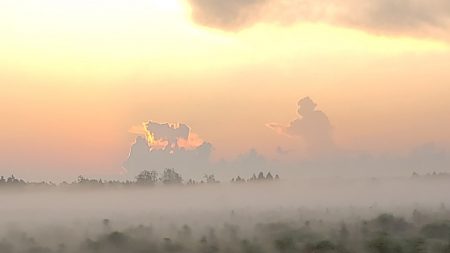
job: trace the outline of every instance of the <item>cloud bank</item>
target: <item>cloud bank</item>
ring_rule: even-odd
[[[200,24],[225,30],[239,30],[260,22],[272,22],[288,24],[298,22],[323,22],[335,25],[354,27],[375,33],[397,35],[428,36],[447,36],[450,28],[450,1],[446,0],[344,0],[340,1],[326,0],[226,0],[188,0],[192,7],[192,18]]]
[[[213,174],[221,178],[230,178],[238,176],[245,177],[250,177],[253,173],[262,172],[266,173],[270,171],[274,174],[278,172],[272,162],[267,159],[255,149],[252,149],[229,160],[212,161],[211,155],[213,150],[213,145],[201,139],[198,134],[194,133],[188,125],[184,124],[179,124],[159,123],[148,120],[143,126],[145,134],[135,128],[134,133],[138,134],[134,143],[131,147],[128,159],[124,162],[123,166],[127,171],[127,176],[131,177],[135,176],[144,170],[152,170],[161,171],[166,168],[174,168],[188,179],[201,179],[204,175]]]
[[[274,142],[273,157],[260,154],[257,149],[252,149],[237,156],[233,159],[214,161],[211,156],[214,148],[212,144],[203,140],[185,124],[164,124],[150,121],[143,124],[143,129],[132,146],[128,157],[123,166],[128,172],[128,177],[133,177],[144,170],[152,170],[161,171],[167,168],[173,168],[183,175],[185,180],[191,179],[199,180],[206,174],[213,174],[221,181],[230,179],[239,176],[246,178],[250,177],[253,173],[268,172],[279,174],[282,178],[311,177],[362,177],[385,176],[408,176],[413,173],[450,172],[450,154],[447,150],[432,142],[418,147],[411,147],[411,152],[404,154],[373,154],[358,150],[348,151],[344,150],[334,142],[332,125],[326,113],[318,109],[317,104],[309,97],[303,97],[297,104],[298,117],[287,124],[271,123],[266,125],[280,135],[280,143]],[[287,149],[282,147],[281,135],[298,140],[298,147],[307,147],[306,151],[301,151],[294,146]]]

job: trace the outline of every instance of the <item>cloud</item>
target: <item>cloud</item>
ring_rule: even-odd
[[[288,24],[298,22],[323,22],[335,25],[354,27],[376,33],[397,35],[434,36],[443,36],[447,37],[450,26],[450,1],[446,0],[344,0],[340,1],[326,0],[230,0],[226,1],[220,0],[188,0],[192,6],[193,19],[200,24],[225,30],[239,30],[260,22],[274,22]]]
[[[151,145],[165,143],[171,148],[178,148],[178,140],[184,140],[187,142],[189,139],[190,133],[190,129],[187,125],[183,124],[170,124],[168,123],[162,124],[150,121],[144,124],[147,135],[148,140]],[[161,147],[165,149],[165,146]]]
[[[215,174],[220,178],[228,178],[228,179],[239,176],[246,178],[250,178],[254,174],[261,172],[265,174],[269,172],[276,174],[280,173],[280,166],[277,162],[266,157],[262,154],[257,151],[257,150],[253,148],[248,151],[243,153],[232,159],[228,160],[223,160],[213,165],[216,169]]]
[[[181,138],[177,140],[177,146],[181,148],[188,149],[188,150],[195,149],[201,146],[204,142],[198,135],[194,133],[190,133],[188,137],[189,138]]]
[[[253,24],[258,18],[258,14],[261,8],[270,1],[268,0],[193,0],[189,0],[192,7],[192,15],[194,20],[204,25],[221,28],[227,30],[235,30]]]
[[[202,171],[210,166],[210,158],[213,147],[210,143],[204,141],[196,134],[191,132],[191,129],[185,124],[177,124],[159,123],[150,121],[143,124],[146,138],[141,135],[137,137],[135,143],[132,145],[129,156],[123,166],[129,173],[132,176],[137,174],[143,170],[160,170],[166,168],[175,168],[187,171],[190,174],[201,175]]]
[[[450,167],[450,154],[447,149],[433,143],[420,146],[412,149],[410,153],[373,154],[355,150],[347,151],[337,147],[333,140],[333,130],[330,122],[325,113],[317,109],[317,105],[310,97],[304,97],[298,103],[298,117],[286,125],[273,123],[267,125],[279,133],[292,138],[301,138],[312,155],[303,154],[297,149],[290,146],[288,150],[279,145],[274,151],[277,157],[273,158],[259,153],[255,148],[227,160],[214,161],[211,157],[214,149],[212,144],[203,140],[185,124],[163,124],[149,121],[141,125],[145,132],[136,128],[134,132],[140,133],[131,147],[128,159],[124,162],[123,167],[128,171],[127,176],[134,177],[143,170],[154,170],[161,171],[166,168],[175,168],[186,180],[193,179],[199,180],[206,174],[213,174],[222,182],[238,176],[246,178],[261,171],[265,173],[270,172],[278,174],[284,179],[299,177],[335,177],[410,176],[414,171],[418,173],[441,172],[448,172]]]
[[[276,154],[281,155],[286,155],[290,153],[291,152],[290,150],[286,150],[280,146],[279,145],[276,149]]]
[[[335,145],[332,136],[332,127],[327,116],[323,112],[316,109],[316,105],[310,97],[304,97],[298,103],[298,113],[299,117],[286,126],[276,123],[271,123],[267,124],[268,127],[276,131],[277,133],[295,137],[301,137],[306,144],[308,149],[311,154],[318,154],[329,153],[335,149]]]
[[[178,124],[160,123],[149,121],[141,125],[143,131],[137,127],[131,127],[130,133],[138,134],[135,142],[131,147],[128,159],[124,162],[123,166],[127,171],[128,177],[133,177],[144,170],[154,170],[161,171],[166,168],[174,168],[187,178],[200,179],[206,174],[214,174],[219,177],[224,178],[229,178],[239,176],[247,177],[254,173],[261,171],[268,173],[269,161],[254,149],[239,155],[235,158],[227,161],[224,160],[216,162],[212,161],[211,156],[213,149],[213,145],[201,139],[199,135],[191,131],[191,128],[185,124]],[[273,169],[272,172],[278,172]]]

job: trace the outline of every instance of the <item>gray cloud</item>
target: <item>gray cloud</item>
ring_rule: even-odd
[[[297,136],[302,138],[307,146],[307,147],[312,154],[324,154],[334,150],[335,146],[332,136],[332,127],[327,116],[321,111],[316,109],[316,105],[310,97],[304,97],[298,103],[298,114],[300,117],[291,122],[288,126],[286,126],[276,123],[271,123],[266,125],[279,133],[282,133],[291,136]]]
[[[154,144],[143,135],[137,137],[135,142],[132,146],[128,158],[122,166],[128,170],[127,176],[133,177],[143,170],[154,170],[161,171],[166,168],[174,168],[187,179],[200,179],[206,174],[214,174],[221,182],[237,176],[248,177],[260,171],[266,173],[270,171],[286,178],[326,176],[358,177],[379,176],[407,176],[413,173],[446,172],[450,171],[450,154],[448,150],[436,144],[432,143],[413,148],[410,153],[406,154],[393,153],[389,154],[373,154],[355,150],[347,151],[337,147],[333,140],[332,126],[325,113],[317,109],[316,103],[310,97],[305,97],[298,102],[298,118],[285,125],[272,123],[267,125],[279,133],[293,137],[299,137],[304,141],[309,152],[314,154],[304,156],[295,150],[286,150],[279,146],[276,150],[277,158],[268,158],[254,149],[227,160],[213,161],[212,156],[213,144],[202,140],[186,124],[162,124],[154,122],[143,126],[154,136]],[[169,146],[169,138],[177,139]]]
[[[450,25],[450,2],[445,0],[385,0],[369,1],[369,3],[359,0],[357,1],[353,0],[354,3],[346,11],[339,19],[338,21],[351,25],[364,28],[375,32],[391,34],[400,33],[405,33],[413,35],[432,35],[435,33],[447,33]],[[354,11],[360,14],[350,14]]]
[[[137,137],[135,143],[132,145],[128,159],[123,165],[132,177],[143,170],[161,170],[165,168],[174,168],[188,170],[179,172],[189,172],[190,175],[201,175],[209,166],[211,153],[213,148],[211,144],[200,139],[196,134],[192,133],[190,128],[185,124],[165,124],[150,121],[144,124],[147,134],[146,138],[139,136]]]
[[[158,123],[150,121],[144,124],[146,129],[147,133],[150,134],[155,141],[167,141],[169,147],[178,146],[178,140],[183,139],[187,140],[190,134],[190,129],[187,125],[183,124],[177,125],[171,125],[167,123],[163,124]]]
[[[375,33],[388,34],[398,34],[438,36],[446,36],[450,25],[450,1],[446,0],[344,0],[340,1],[324,0],[231,0],[227,1],[219,0],[188,0],[193,10],[193,19],[200,24],[226,30],[235,30],[244,28],[260,22],[279,22],[283,23],[308,22],[324,22],[338,25],[355,27]]]
[[[239,29],[255,22],[258,18],[260,9],[267,4],[271,0],[198,0],[188,0],[192,6],[192,17],[198,22],[205,25],[230,30]]]
[[[228,161],[213,162],[211,158],[211,154],[213,150],[213,145],[200,139],[186,124],[177,124],[159,123],[150,121],[144,124],[144,127],[147,132],[147,136],[137,136],[136,141],[131,147],[128,159],[124,162],[123,166],[127,171],[128,176],[133,177],[143,170],[154,170],[161,171],[166,168],[174,168],[183,175],[190,178],[199,179],[205,174],[214,174],[222,178],[229,178],[237,176],[243,176],[247,177],[254,173],[261,171],[267,173],[269,165],[266,159],[254,149]]]
[[[123,166],[127,169],[129,175],[133,177],[143,170],[162,170],[165,168],[175,168],[184,175],[199,177],[205,173],[210,166],[210,158],[212,150],[212,145],[206,142],[192,150],[188,150],[180,147],[160,149],[151,149],[151,145],[149,145],[146,139],[141,136],[138,136],[134,144],[132,145],[128,159],[125,162]]]

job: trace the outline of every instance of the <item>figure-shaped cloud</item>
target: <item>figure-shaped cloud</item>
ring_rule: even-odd
[[[302,137],[311,153],[316,154],[332,151],[335,147],[332,136],[332,127],[327,116],[322,111],[316,110],[316,105],[309,97],[305,97],[298,102],[298,113],[300,117],[293,121],[287,126],[275,123],[271,123],[266,125],[281,134],[285,134],[291,136],[297,136]]]
[[[339,25],[356,27],[376,33],[391,34],[403,34],[418,35],[443,34],[447,37],[450,26],[450,1],[446,0],[344,0],[340,1],[326,0],[207,0],[189,0],[192,6],[194,19],[201,24],[227,30],[237,30],[259,22],[280,22],[284,23],[301,22],[324,22]]]

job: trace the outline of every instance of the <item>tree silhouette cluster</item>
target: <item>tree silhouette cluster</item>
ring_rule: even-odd
[[[0,177],[0,187],[3,186],[10,186],[25,185],[26,183],[25,181],[21,179],[17,179],[14,175],[11,175],[11,176],[5,179],[5,177],[3,176]]]
[[[253,174],[251,178],[245,179],[239,176],[238,176],[230,181],[233,183],[237,183],[256,182],[264,182],[278,180],[280,179],[279,175],[277,174],[274,176],[272,176],[271,172],[268,172],[265,177],[263,172],[260,172],[257,177],[256,174]]]
[[[79,175],[75,181],[69,183],[65,181],[59,184],[56,184],[52,182],[27,182],[22,179],[18,179],[13,175],[7,178],[0,176],[0,188],[20,188],[33,186],[34,187],[48,188],[52,187],[69,188],[74,188],[78,187],[87,188],[112,187],[146,187],[160,185],[190,185],[213,184],[218,184],[220,183],[213,174],[205,174],[201,180],[190,179],[185,181],[182,176],[182,175],[172,168],[168,168],[160,173],[155,170],[145,170],[140,173],[132,180],[118,181],[120,180],[106,180],[89,178]],[[256,176],[255,174],[250,178],[246,180],[239,177],[233,179],[230,181],[234,183],[253,182],[268,182],[278,180],[279,176],[277,174],[274,178],[270,172],[265,175],[261,172]]]
[[[446,172],[435,172],[423,174],[416,173],[418,172],[413,172],[411,176],[414,179],[434,180],[438,180],[442,179],[446,180],[450,179],[450,173]]]

